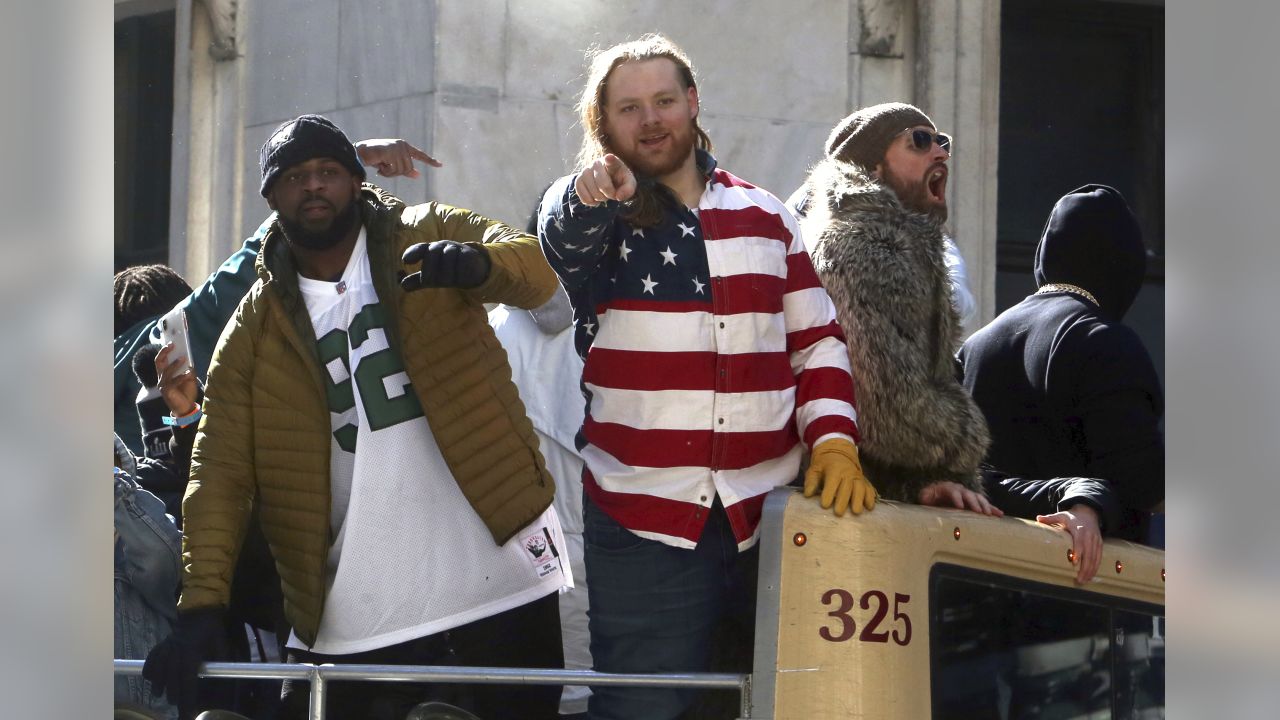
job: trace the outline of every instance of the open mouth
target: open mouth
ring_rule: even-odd
[[[658,146],[669,137],[669,133],[661,133],[661,134],[640,138],[639,142],[642,147],[653,148]]]
[[[936,202],[944,202],[945,198],[946,185],[948,176],[948,170],[946,166],[941,164],[934,167],[926,177],[926,185],[931,198]]]

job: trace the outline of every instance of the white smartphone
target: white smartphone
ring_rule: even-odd
[[[174,347],[170,354],[170,363],[181,360],[188,368],[194,368],[191,359],[192,354],[189,341],[187,320],[184,309],[176,307],[161,318],[159,324],[162,346],[166,346],[172,343]]]

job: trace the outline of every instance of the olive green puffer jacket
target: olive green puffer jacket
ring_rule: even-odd
[[[292,255],[277,223],[266,236],[258,261],[258,279],[223,332],[215,350],[184,503],[182,610],[224,606],[255,493],[259,499],[261,522],[280,574],[287,618],[303,643],[314,643],[325,599],[325,565],[329,546],[331,421],[313,327],[299,290]],[[548,300],[558,282],[542,255],[536,239],[466,210],[430,203],[411,207],[367,183],[359,198],[375,290],[393,321],[387,332],[393,348],[398,348],[438,445],[460,489],[487,526],[495,543],[502,544],[546,509],[555,493],[502,349],[488,325],[483,302],[500,302],[531,309]],[[484,244],[492,263],[489,278],[474,290],[425,289],[406,294],[397,284],[401,253],[411,244],[442,239]]]

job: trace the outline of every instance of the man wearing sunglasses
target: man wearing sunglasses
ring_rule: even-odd
[[[865,427],[861,458],[868,477],[885,498],[963,508],[987,514],[1002,514],[984,495],[978,469],[990,440],[983,415],[957,381],[953,349],[959,346],[960,326],[944,256],[943,224],[947,218],[946,189],[951,142],[920,109],[901,103],[887,103],[858,110],[839,123],[826,141],[825,155],[792,200],[807,197],[807,214],[800,227],[819,276],[836,306],[838,319],[847,339],[857,388],[859,427]]]
[[[961,328],[971,326],[977,318],[977,302],[968,286],[966,265],[960,252],[954,241],[944,230],[943,240],[944,246],[944,260],[951,284],[952,300],[956,307]],[[951,137],[944,133],[935,133],[924,128],[915,128],[902,131],[904,135],[908,134],[914,146],[922,150],[928,149],[933,142],[950,153]],[[807,213],[810,202],[809,187],[803,183],[787,200],[786,204],[798,220],[802,220]],[[942,210],[945,214],[945,192],[940,196]],[[892,181],[900,181],[895,176]],[[917,200],[927,200],[927,198],[917,198]],[[941,180],[945,185],[945,176]]]

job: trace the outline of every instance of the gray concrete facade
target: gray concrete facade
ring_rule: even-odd
[[[827,133],[846,113],[868,104],[897,99],[918,104],[958,140],[948,192],[955,236],[968,262],[971,285],[987,319],[994,309],[995,209],[999,58],[999,0],[741,0],[609,2],[586,0],[177,0],[180,21],[175,120],[174,243],[184,251],[187,277],[201,277],[229,254],[269,211],[258,193],[257,149],[276,124],[307,111],[328,115],[353,138],[404,137],[446,163],[444,168],[424,170],[424,179],[374,179],[410,203],[438,198],[522,227],[546,183],[569,171],[582,136],[573,106],[582,88],[586,51],[657,30],[687,50],[698,74],[703,121],[722,167],[785,198],[819,157]],[[233,18],[231,54],[216,42],[214,17]]]

